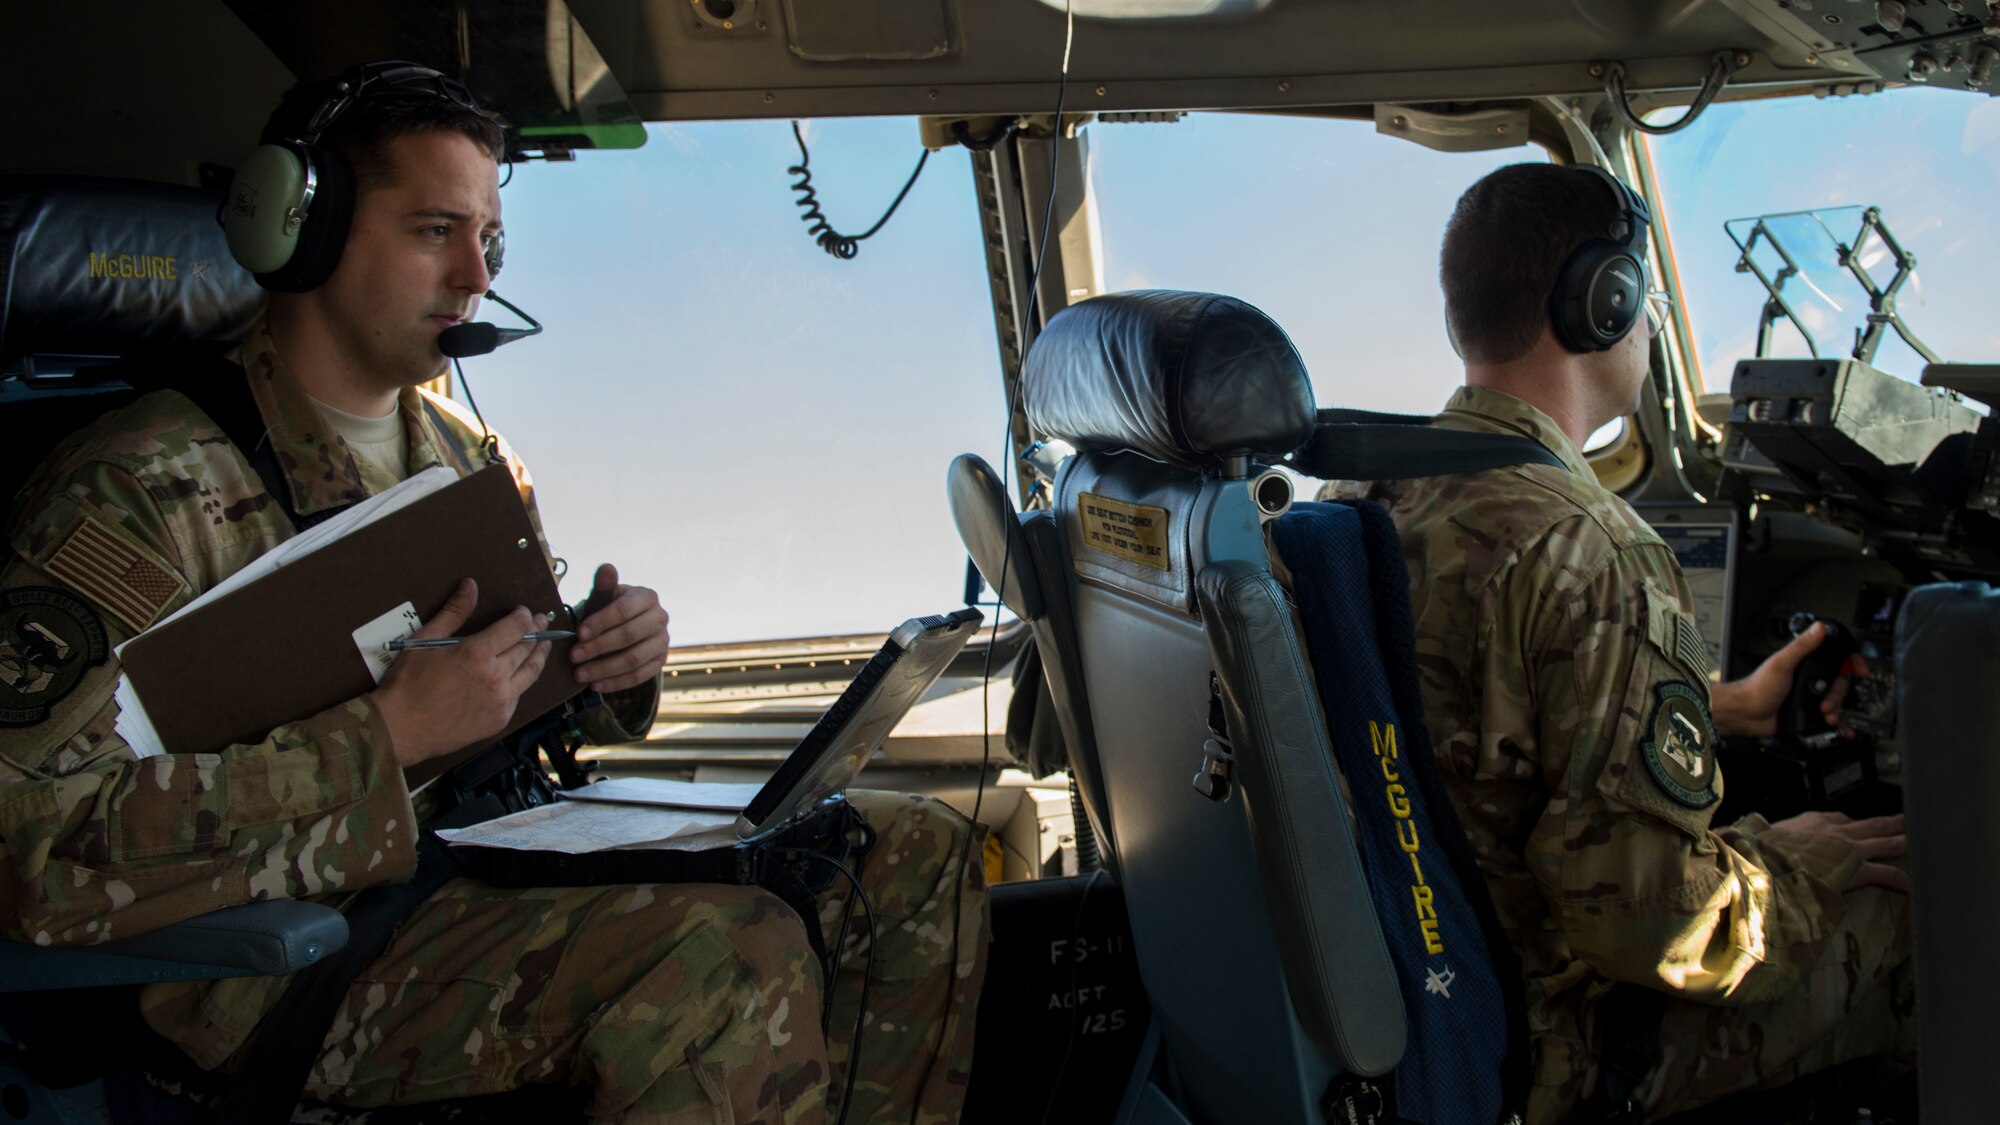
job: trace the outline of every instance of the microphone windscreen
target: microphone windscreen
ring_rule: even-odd
[[[455,325],[440,332],[436,340],[439,351],[446,357],[458,359],[487,354],[495,350],[501,342],[501,331],[498,326],[487,322],[470,322]]]

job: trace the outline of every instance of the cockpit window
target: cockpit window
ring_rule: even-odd
[[[1869,206],[1917,266],[1897,295],[1900,315],[1921,342],[1948,362],[1991,362],[2000,358],[2000,335],[1991,316],[1991,257],[2000,235],[1993,209],[1993,187],[2000,182],[2000,102],[1952,91],[1906,89],[1873,96],[1713,105],[1689,130],[1650,142],[1703,378],[1709,390],[1725,391],[1736,360],[1756,355],[1759,322],[1768,294],[1753,270],[1737,270],[1747,244],[1752,266],[1774,278],[1791,265],[1784,292],[1798,323],[1782,315],[1769,335],[1771,356],[1850,356],[1870,311],[1867,293],[1839,258],[1843,245],[1881,287],[1897,273],[1892,250],[1864,222]],[[1890,328],[1874,357],[1875,366],[1914,381],[1927,361]]]
[[[1420,413],[1435,412],[1462,380],[1462,369],[1447,340],[1437,272],[1441,234],[1457,197],[1479,177],[1504,164],[1548,159],[1545,149],[1530,145],[1470,154],[1444,154],[1376,132],[1371,121],[1228,114],[1193,114],[1172,125],[1099,123],[1091,127],[1092,158],[1103,239],[1105,282],[1111,289],[1166,288],[1214,291],[1242,298],[1268,312],[1291,335],[1307,364],[1320,405]]]
[[[788,122],[660,124],[637,152],[583,154],[575,164],[521,165],[502,196],[509,239],[507,271],[495,288],[548,326],[545,334],[465,364],[486,419],[506,435],[534,475],[551,544],[570,564],[563,595],[581,599],[597,562],[617,562],[625,580],[657,587],[670,609],[676,644],[885,631],[911,615],[941,613],[963,602],[966,557],[945,507],[944,473],[952,456],[971,449],[996,462],[1004,428],[996,340],[969,163],[963,151],[934,155],[894,218],[849,261],[833,259],[809,238],[785,169],[799,160]],[[920,151],[916,123],[905,119],[806,122],[816,198],[839,230],[864,231],[900,189]],[[512,323],[489,303],[481,317]]]

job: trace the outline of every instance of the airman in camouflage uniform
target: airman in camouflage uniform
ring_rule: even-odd
[[[310,1087],[316,1096],[362,1105],[487,1093],[534,1081],[592,1084],[595,1114],[729,1104],[737,1121],[816,1121],[830,1078],[837,1098],[848,1044],[820,1039],[821,980],[795,913],[764,891],[718,887],[631,887],[505,891],[457,880],[423,906],[351,992]],[[389,754],[380,717],[365,697],[275,729],[263,743],[135,760],[115,731],[116,657],[91,666],[77,650],[38,691],[13,691],[43,716],[30,725],[0,727],[0,835],[8,844],[0,897],[9,933],[40,944],[83,945],[129,936],[223,907],[275,896],[342,902],[346,893],[411,876],[420,817]],[[23,492],[0,591],[58,590],[60,606],[30,609],[58,626],[80,616],[113,647],[294,533],[238,450],[181,395],[161,391],[103,418],[55,453]],[[969,1068],[974,992],[983,973],[986,907],[980,864],[970,863],[955,946],[951,929],[965,820],[931,801],[894,794],[854,793],[880,838],[861,871],[880,929],[854,1121],[902,1119],[923,1085],[926,1121],[954,1121]],[[301,515],[363,498],[384,486],[342,448],[259,331],[240,355]],[[148,1019],[205,1068],[227,1067],[286,983],[279,978],[153,985],[143,1000]],[[482,434],[456,404],[412,388],[401,395],[412,470],[480,464]],[[603,742],[643,737],[657,704],[657,684],[619,694],[586,722]],[[71,544],[88,523],[109,536],[135,560],[113,578]],[[854,1010],[867,935],[850,932],[835,1016]],[[833,940],[844,895],[840,884],[826,892],[827,940]],[[525,501],[534,512],[530,477],[503,445]],[[946,990],[954,990],[951,1028],[938,1028]],[[926,1085],[941,1033],[947,1049]]]
[[[1599,1088],[1620,981],[1666,993],[1657,1061],[1632,1093],[1649,1119],[1899,1046],[1913,1030],[1906,899],[1859,882],[1896,883],[1875,860],[1900,856],[1900,818],[1849,824],[1835,814],[1810,814],[1775,826],[1756,816],[1720,829],[1710,822],[1723,790],[1714,752],[1717,733],[1757,733],[1757,715],[1819,636],[1803,638],[1746,681],[1713,685],[1729,715],[1711,717],[1711,664],[1695,624],[1691,596],[1672,551],[1631,507],[1601,486],[1570,433],[1592,431],[1601,420],[1587,417],[1567,430],[1541,409],[1489,385],[1465,386],[1435,420],[1439,428],[1527,436],[1558,455],[1563,467],[1536,464],[1401,481],[1328,484],[1323,498],[1378,501],[1394,518],[1406,550],[1426,721],[1449,790],[1523,973],[1535,1068],[1528,1120],[1564,1121]],[[1644,328],[1592,362],[1630,364],[1631,396],[1644,372]],[[1544,320],[1530,363],[1564,363]],[[1595,394],[1619,373],[1594,367],[1578,385]],[[1468,356],[1468,375],[1498,381],[1500,367]],[[1539,191],[1566,186],[1542,170]],[[1470,333],[1454,318],[1463,351]]]
[[[223,907],[283,896],[343,905],[354,891],[411,878],[419,826],[436,810],[408,791],[378,690],[275,728],[259,743],[139,758],[116,732],[118,663],[112,649],[296,533],[291,520],[223,431],[180,393],[162,390],[103,417],[58,448],[19,494],[0,577],[0,634],[21,641],[0,682],[0,930],[40,945],[87,945],[131,936]],[[872,938],[857,921],[840,953],[831,1040],[820,1028],[824,983],[797,913],[762,889],[702,885],[503,890],[457,879],[420,906],[348,992],[307,1086],[317,1098],[361,1107],[479,1094],[542,1083],[588,1086],[591,1115],[629,1122],[820,1122],[836,1111],[853,1043],[846,1040]],[[879,836],[858,873],[878,920],[852,1121],[954,1122],[964,1096],[988,913],[981,865],[960,865],[971,824],[935,801],[893,794],[852,794]],[[291,371],[262,321],[232,358],[241,368],[300,516],[365,499],[396,479],[355,450]],[[141,999],[145,1018],[203,1068],[231,1070],[288,981],[282,977],[151,985]],[[442,464],[464,474],[483,462],[482,430],[449,401],[407,385],[396,395],[411,474]],[[600,742],[643,738],[658,707],[657,677],[609,696],[585,727]],[[846,889],[838,880],[820,903],[827,942],[837,936]],[[395,142],[445,153],[464,138],[431,134]],[[530,477],[502,445],[532,517]]]

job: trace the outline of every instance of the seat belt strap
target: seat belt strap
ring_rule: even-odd
[[[1526,464],[1540,464],[1568,470],[1560,456],[1527,436],[1436,428],[1429,417],[1353,410],[1322,410],[1312,439],[1293,458],[1292,467],[1317,479],[1359,481],[1409,479],[1467,473]]]

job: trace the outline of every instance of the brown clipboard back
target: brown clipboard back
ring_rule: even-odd
[[[179,619],[155,628],[125,644],[120,659],[165,749],[171,753],[203,753],[262,740],[274,727],[310,716],[376,688],[353,632],[407,601],[425,621],[434,616],[465,576],[478,582],[478,603],[461,634],[475,633],[520,606],[551,615],[558,628],[568,624],[555,582],[514,481],[506,467],[490,465]],[[541,676],[522,697],[505,733],[513,731],[579,693],[568,657],[569,641],[557,641]],[[410,769],[411,784],[428,779],[451,763],[443,758]]]

